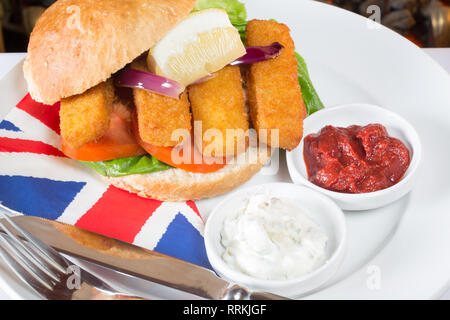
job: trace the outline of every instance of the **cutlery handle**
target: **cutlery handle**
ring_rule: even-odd
[[[90,300],[148,300],[146,299],[141,297],[125,295],[117,294],[99,294],[94,297]]]
[[[245,288],[238,285],[233,285],[226,290],[222,298],[224,300],[291,300],[288,298],[284,297],[274,294],[266,292],[253,292],[249,291]]]

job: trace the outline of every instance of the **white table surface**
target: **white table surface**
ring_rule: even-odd
[[[25,56],[25,53],[0,53],[0,79]],[[450,48],[436,48],[431,49],[422,49],[439,63],[442,67],[450,73]],[[9,296],[4,292],[0,288],[0,300],[8,300]],[[446,300],[450,300],[450,289],[440,298]]]

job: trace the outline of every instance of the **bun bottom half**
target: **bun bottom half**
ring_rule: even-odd
[[[211,173],[194,173],[175,168],[160,172],[132,175],[108,179],[112,185],[143,197],[150,198],[162,201],[181,202],[192,200],[197,200],[214,197],[231,191],[249,180],[257,173],[270,161],[271,155],[271,148],[265,148],[249,147],[246,152],[238,156],[235,163],[228,164],[218,171]]]

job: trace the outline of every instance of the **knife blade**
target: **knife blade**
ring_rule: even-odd
[[[82,259],[121,273],[133,276],[186,292],[208,299],[226,299],[277,300],[286,298],[263,292],[251,292],[238,285],[233,285],[227,281],[218,277],[210,270],[181,260],[136,246],[73,226],[49,220],[27,216],[16,216],[11,218],[21,227],[37,238],[58,251],[73,257]]]

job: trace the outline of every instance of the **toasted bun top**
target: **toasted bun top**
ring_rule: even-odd
[[[144,52],[152,47],[181,20],[191,12],[197,0],[59,0],[44,12],[38,21],[30,37],[27,56],[24,66],[24,73],[28,86],[29,91],[34,100],[48,104],[53,104],[63,98],[79,94],[104,81]]]

